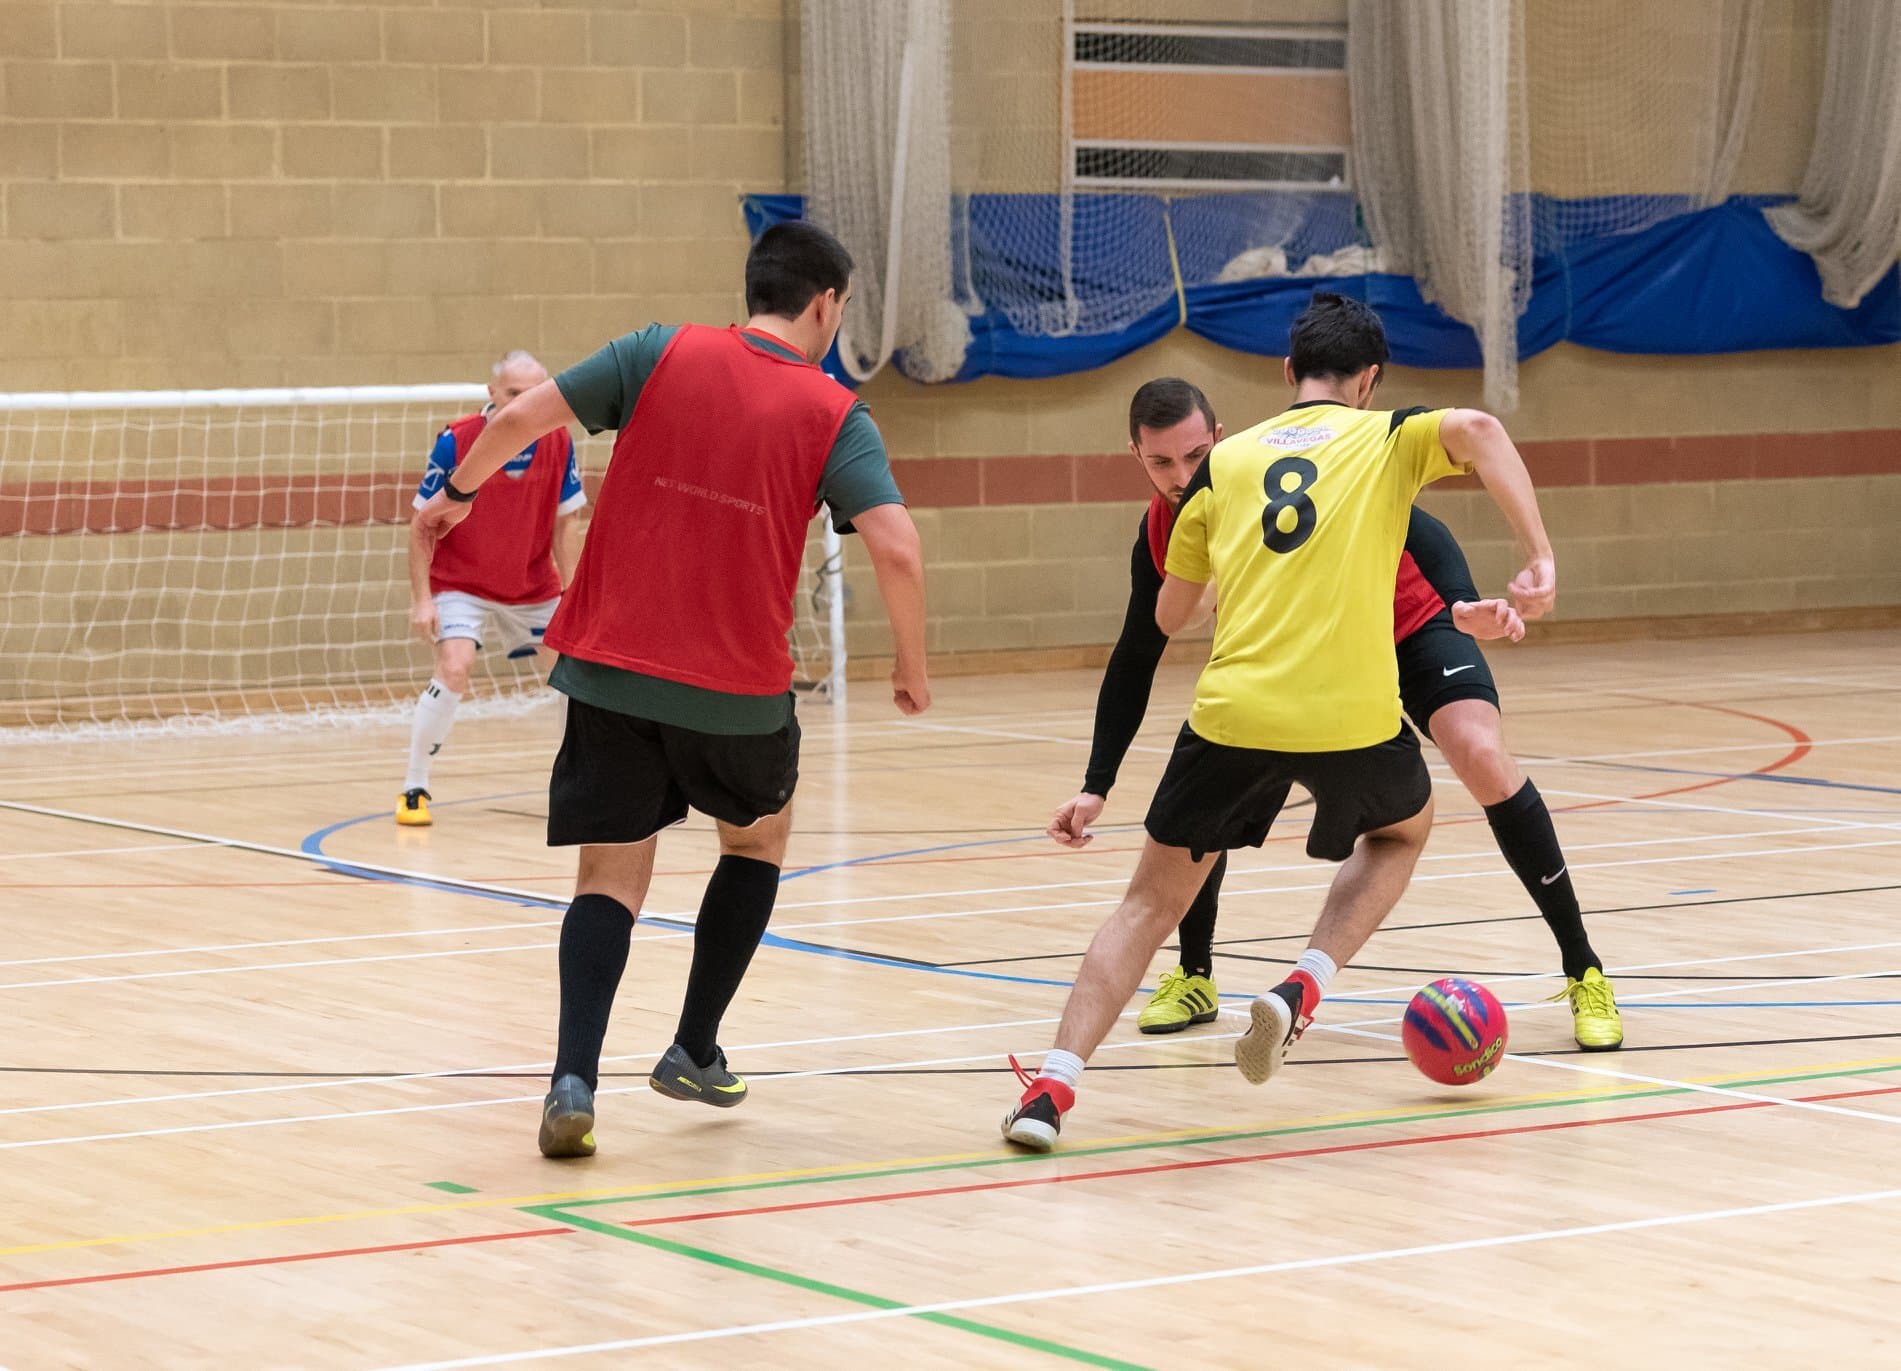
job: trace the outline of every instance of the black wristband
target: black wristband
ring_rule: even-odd
[[[444,478],[443,492],[450,501],[464,504],[472,502],[476,499],[478,491],[463,492],[454,486],[452,480]]]

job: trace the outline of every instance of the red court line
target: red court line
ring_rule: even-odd
[[[1793,739],[1796,745],[1780,759],[1737,776],[1721,777],[1634,797],[1631,800],[1650,800],[1699,791],[1754,776],[1768,775],[1782,770],[1807,757],[1813,749],[1813,739],[1798,727],[1774,718],[1715,704],[1652,700],[1655,704],[1669,706],[1682,705],[1727,714],[1765,724],[1780,730]],[[1574,812],[1630,801],[1622,800],[1605,800],[1563,807],[1552,812]],[[1616,692],[1629,698],[1650,699],[1643,696],[1630,696],[1625,692]]]
[[[987,1182],[794,1203],[661,1216],[623,1221],[622,1226],[640,1228],[723,1218],[778,1214],[901,1200],[927,1198],[1205,1169],[1273,1160],[1290,1160],[1438,1143],[1468,1141],[1580,1129],[1615,1124],[1680,1118],[1774,1107],[1775,1101],[1753,1101],[1599,1118],[1479,1130],[1182,1161],[1145,1166]],[[1800,1097],[1801,1102],[1817,1102],[1901,1093],[1901,1085]]]
[[[152,1277],[258,1267],[366,1255],[413,1251],[436,1248],[569,1234],[576,1230],[564,1226],[345,1249],[126,1271],[0,1285],[0,1293],[100,1283]]]
[[[648,1227],[718,1218],[775,1214],[901,1200],[1192,1170],[1270,1160],[1285,1160],[1379,1150],[1433,1143],[1465,1141],[1732,1112],[1773,1107],[1775,1102],[1750,1100],[1727,1104],[1582,1120],[1420,1136],[1113,1169],[786,1204],[702,1212],[626,1221],[624,1227]],[[69,1277],[0,1285],[0,1293],[304,1262],[552,1236],[575,1232],[563,1226],[413,1242]],[[1901,1093],[1901,1085],[1792,1098],[1800,1102],[1820,1102]]]

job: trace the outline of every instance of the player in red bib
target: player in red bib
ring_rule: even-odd
[[[407,773],[394,817],[401,826],[431,825],[430,763],[449,736],[478,651],[489,647],[511,658],[537,656],[544,632],[577,563],[581,541],[579,512],[586,503],[569,430],[561,426],[539,435],[508,460],[490,501],[437,546],[412,523],[409,559],[412,628],[435,650],[434,673],[414,712]],[[495,363],[489,385],[490,403],[481,411],[453,422],[438,435],[414,501],[418,511],[440,490],[492,419],[548,375],[529,353],[512,350]]]
[[[890,618],[894,644],[893,701],[905,715],[928,708],[921,547],[867,408],[812,364],[832,346],[849,292],[852,259],[834,237],[805,221],[771,227],[755,243],[746,263],[746,326],[654,325],[623,337],[528,393],[484,433],[417,522],[435,532],[452,530],[522,438],[578,420],[591,431],[620,430],[575,577],[544,637],[561,654],[550,681],[570,698],[565,738],[549,786],[549,844],[581,846],[576,892],[560,933],[560,1036],[538,1144],[547,1157],[591,1156],[598,1068],[609,1015],[653,869],[657,833],[697,809],[716,820],[722,852],[695,920],[693,961],[674,1042],[651,1071],[650,1087],[668,1097],[730,1108],[746,1099],[747,1083],[730,1070],[716,1034],[771,916],[788,837],[799,746],[788,638],[808,527],[821,500],[839,531],[859,534]]]
[[[1577,1043],[1587,1051],[1620,1047],[1623,1032],[1613,990],[1585,933],[1580,910],[1547,807],[1505,746],[1496,685],[1475,638],[1523,637],[1523,624],[1506,600],[1480,600],[1463,555],[1444,523],[1414,507],[1398,571],[1394,607],[1394,632],[1404,713],[1431,738],[1484,813],[1508,863],[1538,908],[1559,946]],[[1184,380],[1164,377],[1141,386],[1130,405],[1130,446],[1155,490],[1132,552],[1130,605],[1099,694],[1091,754],[1081,792],[1056,810],[1048,834],[1066,847],[1084,847],[1146,711],[1155,672],[1167,643],[1154,618],[1169,536],[1184,489],[1223,432],[1203,392]],[[1212,974],[1213,936],[1226,855],[1217,861],[1179,927],[1180,964],[1167,973],[1137,1020],[1144,1033],[1173,1033],[1218,1017],[1217,991]]]

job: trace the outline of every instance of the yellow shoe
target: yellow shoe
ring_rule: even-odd
[[[1218,1002],[1216,986],[1210,977],[1189,976],[1180,965],[1164,975],[1157,990],[1138,1016],[1137,1027],[1143,1034],[1163,1034],[1183,1031],[1187,1026],[1213,1022],[1218,1016]]]
[[[413,788],[404,792],[399,798],[395,813],[396,824],[404,826],[430,826],[433,822],[428,803],[431,797],[427,789]]]
[[[1582,980],[1568,979],[1564,993],[1574,1017],[1574,1037],[1579,1047],[1588,1052],[1617,1050],[1623,1043],[1621,1020],[1611,983],[1598,968],[1587,968]]]

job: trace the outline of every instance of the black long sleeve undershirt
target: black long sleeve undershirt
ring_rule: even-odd
[[[1449,607],[1456,602],[1474,602],[1480,599],[1464,554],[1447,526],[1435,517],[1414,506],[1411,511],[1405,548],[1413,557],[1422,575]]]
[[[1082,790],[1106,798],[1147,711],[1155,674],[1169,641],[1156,624],[1155,611],[1163,578],[1153,565],[1144,522],[1139,526],[1131,560],[1131,593],[1121,633],[1113,649],[1098,696],[1090,754]],[[1465,556],[1445,523],[1413,506],[1404,549],[1412,554],[1421,573],[1448,605],[1479,600]]]
[[[1149,550],[1145,522],[1139,525],[1131,562],[1131,593],[1123,627],[1111,655],[1098,696],[1091,751],[1082,791],[1106,797],[1115,781],[1120,766],[1142,724],[1150,698],[1154,676],[1169,640],[1156,624],[1156,606],[1163,579],[1155,567]]]

